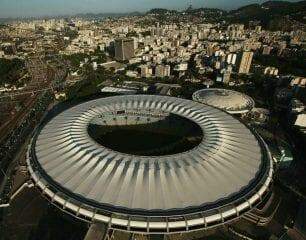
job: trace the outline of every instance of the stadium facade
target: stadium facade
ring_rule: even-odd
[[[187,100],[161,96],[133,95],[129,96],[118,96],[94,100],[76,106],[62,112],[51,119],[37,130],[30,144],[27,156],[27,164],[32,180],[47,199],[63,211],[85,221],[106,223],[111,228],[125,231],[150,234],[166,234],[213,228],[236,220],[262,202],[269,191],[272,182],[273,166],[270,154],[266,145],[256,133],[227,113],[216,108]],[[180,133],[176,139],[162,146],[143,149],[137,149],[133,152],[120,151],[120,148],[112,149],[111,145],[106,146],[100,143],[94,135],[97,131],[104,136],[119,128],[139,128],[148,133],[158,132],[170,134]],[[194,143],[187,148],[181,148],[182,144],[186,146],[185,142]]]

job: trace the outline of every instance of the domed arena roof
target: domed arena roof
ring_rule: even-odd
[[[182,232],[215,226],[236,218],[260,202],[268,191],[272,176],[271,157],[263,140],[239,121],[228,114],[216,108],[187,100],[161,96],[132,95],[98,99],[81,104],[64,111],[39,128],[32,140],[28,153],[27,164],[33,180],[39,188],[52,202],[63,210],[84,220],[105,222],[116,228],[136,232]]]
[[[254,100],[250,97],[242,93],[236,91],[225,89],[218,89],[211,88],[209,89],[203,89],[198,91],[193,94],[193,100],[198,102],[219,108],[231,114],[237,114],[246,113],[250,111],[255,105]]]

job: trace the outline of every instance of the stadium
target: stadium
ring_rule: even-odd
[[[193,101],[163,96],[132,95],[103,98],[83,103],[68,109],[51,118],[37,129],[30,144],[27,156],[28,169],[35,185],[50,202],[63,211],[85,221],[105,223],[112,229],[145,234],[160,234],[181,233],[203,229],[214,228],[235,221],[261,203],[270,190],[273,171],[271,156],[266,145],[258,135],[238,120],[222,110]]]
[[[244,114],[250,112],[254,108],[255,104],[254,100],[250,97],[242,93],[236,91],[225,89],[211,88],[209,89],[204,89],[197,91],[193,94],[193,100],[208,105],[219,108],[231,114]]]

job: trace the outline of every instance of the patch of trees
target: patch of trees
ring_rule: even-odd
[[[254,62],[260,64],[264,66],[271,66],[279,68],[281,74],[289,74],[306,77],[306,51],[300,51],[293,54],[290,56],[282,57],[284,56],[270,55],[263,55],[259,54],[254,56]]]
[[[20,77],[21,77],[22,71],[24,69],[25,65],[23,61],[19,59],[16,58],[11,60],[9,59],[0,58],[0,86],[7,84],[15,85]]]
[[[89,55],[84,53],[77,53],[69,55],[64,55],[63,57],[64,59],[69,61],[70,62],[72,67],[76,68],[79,67],[80,63],[85,60],[85,58],[89,59]]]

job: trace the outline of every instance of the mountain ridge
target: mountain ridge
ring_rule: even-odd
[[[149,14],[158,15],[165,15],[186,14],[202,16],[205,15],[209,15],[217,18],[217,20],[226,20],[229,22],[236,22],[247,23],[250,21],[260,21],[265,27],[269,26],[271,20],[279,18],[282,19],[287,16],[291,16],[292,20],[306,24],[306,0],[296,2],[282,1],[277,0],[275,1],[267,1],[261,4],[251,4],[240,7],[234,10],[228,11],[217,8],[199,7],[201,8],[188,8],[187,10],[181,11],[171,9],[161,8],[154,8],[146,12],[113,13],[83,13],[71,15],[55,16],[54,17],[58,18],[62,17],[67,18],[79,17],[90,18],[116,17],[129,16],[137,16]],[[52,18],[52,16],[48,16],[44,17],[10,18],[0,18],[0,22],[7,21],[26,19],[37,19]]]

